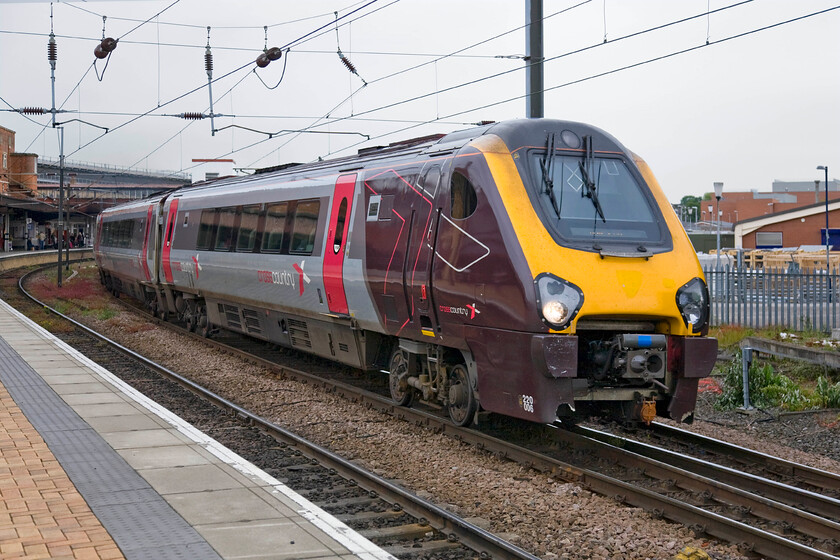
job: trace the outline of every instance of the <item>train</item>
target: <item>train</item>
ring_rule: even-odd
[[[356,155],[309,163],[282,165],[239,176],[185,186],[104,210],[96,220],[94,251],[102,284],[114,294],[134,296],[160,318],[177,318],[204,337],[225,329],[319,356],[380,375],[398,406],[422,402],[446,411],[453,423],[465,427],[488,412],[539,422],[572,422],[594,415],[648,423],[658,416],[692,422],[700,379],[709,375],[717,356],[717,340],[709,335],[709,293],[691,242],[646,163],[606,132],[587,124],[550,119],[527,119],[485,124],[461,131],[361,149]]]

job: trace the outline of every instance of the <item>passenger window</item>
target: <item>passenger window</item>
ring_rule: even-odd
[[[251,252],[254,248],[259,217],[260,209],[260,205],[243,206],[237,238],[237,245],[236,250],[242,252]]]
[[[133,220],[133,230],[131,238],[131,249],[142,249],[143,241],[143,237],[145,233],[145,218]]]
[[[346,197],[343,198],[339,208],[336,224],[336,229],[333,242],[334,253],[338,254],[342,247],[344,230],[346,218],[348,202]]]
[[[311,255],[314,249],[314,245],[317,228],[320,201],[316,200],[302,201],[297,204],[293,225],[290,252],[296,254],[304,254]]]
[[[215,237],[216,209],[206,209],[202,211],[200,222],[196,248],[199,250],[211,250],[213,247],[213,241]]]
[[[234,234],[235,232],[234,227],[236,212],[236,208],[222,208],[218,210],[219,214],[218,225],[215,240],[214,251],[229,251],[233,248]]]
[[[475,212],[477,205],[477,198],[475,190],[473,186],[465,176],[458,172],[453,172],[451,183],[451,217],[454,219],[464,219],[470,216]]]
[[[281,251],[283,243],[283,239],[285,231],[288,203],[284,202],[282,203],[269,205],[266,214],[261,246],[261,252],[270,253],[277,253]]]

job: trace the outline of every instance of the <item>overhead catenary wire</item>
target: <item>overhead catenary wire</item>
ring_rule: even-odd
[[[587,76],[542,89],[543,93],[560,89],[631,69],[696,51],[705,47],[723,44],[733,40],[738,39],[831,12],[840,9],[840,4],[832,7],[792,18],[712,41],[707,44],[704,43],[609,70]],[[520,95],[444,115],[441,119],[450,119],[492,107],[524,99],[528,94]],[[388,132],[371,138],[372,141],[433,123],[440,119],[435,118],[416,124]],[[354,119],[358,116],[337,118],[329,124],[341,121]],[[364,143],[360,142],[344,147],[341,151],[352,149]],[[392,106],[394,104],[364,112],[366,114]],[[266,141],[263,141],[241,148],[238,151],[250,148],[257,144]],[[638,35],[638,32],[624,37]],[[622,38],[609,41],[614,43]],[[659,28],[672,24],[665,24]]]
[[[111,128],[110,132],[118,130],[145,116],[149,115],[152,111],[172,103],[201,89],[205,86],[195,88],[162,104],[158,101],[157,107],[140,114],[126,122]],[[164,9],[160,11],[156,14],[120,37],[121,41],[127,35],[137,29],[142,25],[149,22],[153,18],[158,16],[179,2],[181,0],[176,0]],[[361,6],[340,17],[340,19],[346,18],[366,7],[378,1],[379,0],[368,0]],[[72,155],[92,144],[104,136],[103,134],[80,146],[68,155]],[[325,26],[321,26],[313,32],[306,33],[285,47],[287,48],[293,44],[303,40],[314,33],[324,28]],[[227,73],[213,81],[217,81],[223,79],[232,74],[237,72],[250,65],[250,62]],[[81,82],[93,66],[92,64],[74,88],[73,91],[80,86]],[[40,136],[47,127],[45,124],[41,131],[33,142]],[[326,24],[326,27],[332,26],[332,22]],[[394,0],[390,5],[400,0]],[[361,2],[353,6],[358,6]],[[67,99],[72,95],[72,90],[71,93]],[[51,22],[52,20],[52,11],[51,13]]]
[[[112,132],[120,129],[151,113],[157,109],[170,104],[200,90],[206,86],[202,85],[186,92],[123,123],[114,127],[110,131]],[[252,64],[252,62],[249,62],[228,72],[223,75],[212,80],[214,82],[218,81],[238,72]],[[306,34],[280,48],[290,48],[292,45],[303,40],[326,27],[322,26],[317,29]],[[350,12],[339,17],[340,20],[348,17],[353,14],[378,1],[379,0],[370,0],[362,6]],[[91,145],[101,139],[103,135],[100,135],[74,150],[68,156],[72,155]],[[400,0],[394,0],[386,6],[392,5]],[[331,26],[332,22],[326,25]]]
[[[325,13],[267,25],[268,28],[279,27],[325,17],[332,17],[333,12],[325,12]],[[204,29],[207,25],[166,22],[159,22],[162,25],[187,28]],[[265,26],[225,26],[215,25],[215,29],[257,29]],[[66,4],[69,6],[78,10],[100,17],[103,15],[75,4]],[[134,18],[128,18],[112,17],[112,19],[130,22],[143,22],[145,21]],[[363,3],[368,0],[361,0],[338,11],[345,11],[350,9]]]
[[[219,101],[229,94],[251,74],[250,72],[244,76],[226,92],[219,99]],[[364,3],[364,5],[360,8],[355,9],[339,18],[340,19],[346,18],[355,13],[363,8],[376,2],[378,0],[371,0]],[[194,92],[202,88],[197,88],[179,97],[160,105],[160,100],[158,100],[158,105],[157,109],[169,104]],[[144,116],[149,116],[154,109],[142,114],[136,115],[135,118],[119,126],[121,127],[134,121]],[[234,73],[249,65],[249,63],[238,68],[215,80],[215,82]],[[194,119],[193,121],[187,124],[180,132],[169,139],[166,143],[178,136],[188,127],[196,122]],[[287,51],[287,56],[291,45],[302,38],[287,44],[285,47]],[[80,146],[77,150],[71,153],[75,153],[99,138],[97,138],[83,146]],[[265,47],[267,47],[267,29],[264,25],[264,29],[266,36]],[[369,12],[369,13],[361,15],[358,19],[369,15],[375,12]],[[142,158],[131,167],[136,166],[139,162],[144,160],[146,158]],[[152,154],[163,146],[161,145],[151,152]],[[388,6],[392,5],[400,0],[395,0],[388,5]],[[353,5],[358,6],[359,4],[363,4],[363,1]],[[311,35],[311,33],[303,36],[304,37]],[[285,64],[283,72],[285,73]]]
[[[349,116],[339,118],[331,123],[349,119],[402,105],[473,85],[516,72],[524,71],[527,66],[507,70],[458,84],[439,90],[419,95],[377,107]],[[605,43],[600,42],[551,57],[545,59],[542,63],[546,63],[564,58],[640,36],[706,16],[705,11],[698,14],[678,19],[609,40]],[[717,12],[732,9],[752,2],[755,0],[743,0],[733,4],[719,8],[713,11]],[[385,77],[371,81],[372,84],[382,80],[396,76],[410,70],[410,69],[393,73]],[[590,0],[568,8],[572,9],[585,4]],[[312,127],[323,126],[315,122]],[[354,92],[351,96],[344,100],[339,106],[356,93]],[[256,160],[257,161],[264,159],[268,154]],[[334,107],[327,115],[336,109]],[[276,149],[284,147],[287,143]]]
[[[354,55],[393,57],[428,58],[457,58],[480,59],[498,59],[502,58],[517,59],[522,59],[525,55],[475,54],[446,54],[426,52],[375,51],[367,50],[354,51]],[[206,49],[204,44],[194,44],[121,39],[121,43],[127,45],[193,49]],[[234,46],[228,46],[216,44],[212,48],[217,51],[225,51],[254,53],[254,47]],[[48,37],[49,33],[35,32],[13,31],[0,29],[0,34],[39,37]],[[335,56],[335,50],[307,49],[296,48],[295,52],[302,54],[313,54],[329,56]],[[63,34],[55,34],[56,39],[72,40],[89,42],[95,40],[88,37]],[[522,28],[518,28],[505,33],[510,33]],[[218,26],[213,29],[220,29]]]
[[[635,67],[637,65],[631,65],[625,68],[618,69],[608,72],[599,74],[589,77],[585,78],[550,88],[547,88],[546,91],[549,91],[553,89],[557,89],[559,87],[564,87],[573,83],[579,83],[579,82],[609,74],[615,72],[620,71],[623,69]],[[462,114],[471,110],[480,110],[480,109],[499,104],[508,102],[517,98],[511,98],[513,99],[506,100],[496,103],[474,108],[457,114]],[[680,54],[683,52],[687,52],[693,50],[700,47],[694,47],[684,51],[680,51],[676,54]],[[642,63],[641,64],[650,62],[661,59],[661,57],[658,57]],[[757,32],[763,29],[764,28],[745,33],[747,34]],[[427,123],[433,122],[437,122],[439,119],[434,119],[430,121],[424,121]],[[811,14],[812,15],[817,15],[824,12],[824,11]],[[338,119],[331,119],[330,122],[337,122]],[[406,103],[411,101],[415,98],[403,101]],[[574,53],[568,53],[560,56],[567,56]],[[610,41],[612,43],[616,41],[622,39],[621,38]],[[795,21],[802,18],[797,18],[788,21]],[[716,44],[722,41],[716,41],[710,44]],[[349,118],[357,118],[361,115],[357,115]],[[380,110],[383,108],[378,108],[370,111]],[[825,11],[829,11],[837,8],[831,8]],[[783,22],[776,25],[781,25],[788,22]],[[675,54],[671,54],[666,56],[675,56]],[[148,115],[148,112],[140,115]],[[636,34],[632,34],[627,36],[630,37]],[[703,15],[708,15],[705,11]],[[436,91],[432,94],[440,93]],[[441,118],[447,118],[447,115]],[[389,105],[385,107],[393,106],[394,105]],[[811,17],[810,16],[801,16],[804,17]],[[728,38],[725,40],[729,40],[732,38]],[[593,47],[587,47],[588,49]],[[463,84],[468,86],[469,84]],[[574,51],[577,52],[582,52],[580,51]],[[720,9],[725,9],[724,7]],[[473,81],[469,83],[474,83]]]
[[[436,64],[440,60],[450,57],[502,37],[509,34],[522,29],[527,26],[522,25],[499,34],[462,48],[457,50],[452,53],[438,57],[432,60],[376,79],[369,83],[376,83],[423,67],[429,64]],[[360,87],[326,113],[324,117],[316,120],[310,127],[317,126],[318,122],[323,120],[340,107],[352,99],[362,89]],[[545,16],[544,20],[572,10],[589,3],[593,0],[585,0],[574,5]],[[272,153],[280,149],[289,143],[287,140],[284,144],[272,151]],[[267,154],[254,161],[260,161],[271,154]],[[368,82],[365,82],[362,87],[368,86]]]
[[[693,18],[698,16],[693,16],[691,17],[680,20],[652,28],[623,37],[616,39],[610,42],[615,42],[620,40],[648,32],[665,27],[668,25],[672,25],[686,21]],[[361,113],[357,116],[364,114],[371,113],[380,110],[398,105],[403,103],[407,103],[424,97],[426,96],[419,96],[414,98],[408,99],[403,101],[377,108]],[[593,48],[599,45],[592,45],[594,46],[587,47],[583,49],[579,49],[578,51],[574,51],[570,53],[566,53],[557,57],[553,57],[551,60],[572,54]],[[517,71],[520,69],[515,69],[510,71],[496,74],[483,78],[484,79],[489,79],[501,75],[515,71]],[[752,0],[747,0],[743,2],[715,10],[718,11],[731,8],[741,4],[747,3]],[[470,85],[478,81],[473,81],[465,84],[458,85],[451,88],[446,88],[448,89],[443,91],[447,91],[459,87],[463,87],[467,85]],[[75,153],[85,147],[97,139],[95,139],[84,146],[82,146],[72,153]],[[380,78],[380,80],[384,79],[388,77],[392,77],[395,75],[399,75],[399,73],[395,73],[386,77]],[[111,130],[115,130],[133,121],[129,121],[129,122],[114,128]],[[139,118],[146,115],[150,113],[151,111],[144,113],[135,118]],[[201,88],[196,88],[196,90],[193,90],[184,95],[179,97],[179,98],[189,94]],[[441,92],[436,91],[431,94],[426,95],[436,95]],[[336,108],[342,105],[346,100],[336,106]],[[318,126],[317,122],[310,126]],[[369,5],[373,2],[368,2],[365,6]],[[335,108],[326,114],[329,115]],[[329,122],[337,122],[335,119]],[[239,69],[230,72],[232,73],[239,70]],[[347,15],[341,17],[346,17],[350,14],[345,14]],[[346,99],[350,99],[352,95]],[[175,100],[171,100],[169,103]],[[480,42],[476,44],[481,44]],[[342,120],[341,118],[337,120]],[[174,99],[177,100],[178,98]]]
[[[95,69],[95,60],[94,60],[65,99],[63,103],[59,107],[60,110],[69,99],[72,95],[80,86],[85,77],[87,76],[91,69]],[[51,37],[54,41],[53,22],[53,4],[51,1],[50,12],[50,17]],[[30,146],[43,134],[43,132],[49,127],[45,124],[39,133],[27,147],[27,152]],[[164,12],[179,2],[181,0],[174,0],[174,2],[164,9],[159,12],[153,17],[157,17]],[[105,16],[101,16],[103,20],[103,34],[102,45],[105,41]],[[120,38],[124,37],[144,24],[140,24],[127,33],[123,34]],[[54,71],[54,61],[50,61]],[[53,126],[55,126],[55,121],[53,117]],[[53,101],[53,107],[55,107],[54,99]],[[146,23],[151,20],[147,20],[143,23]],[[117,45],[115,41],[114,48]],[[99,76],[97,71],[97,78]]]
[[[651,58],[567,82],[542,89],[543,93],[556,90],[613,74],[636,68],[699,50],[708,46],[713,46],[779,27],[840,9],[840,4],[826,9],[814,12],[726,37],[711,41],[707,44],[698,45]],[[529,94],[523,94],[498,101],[452,113],[443,117],[447,119],[523,99]],[[374,140],[435,122],[438,119],[432,119],[422,123],[370,138]],[[343,148],[349,150],[361,143]]]

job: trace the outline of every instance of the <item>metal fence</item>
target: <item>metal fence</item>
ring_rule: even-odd
[[[825,270],[812,272],[742,268],[725,266],[719,269],[709,268],[704,270],[711,297],[711,324],[715,326],[728,324],[759,328],[770,326],[777,326],[799,331],[819,331],[828,332],[840,326],[840,276],[835,272],[827,274]]]

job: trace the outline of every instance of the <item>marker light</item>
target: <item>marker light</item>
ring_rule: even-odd
[[[536,278],[535,282],[537,289],[538,306],[544,321],[550,326],[556,329],[566,328],[571,321],[577,314],[582,306],[584,299],[582,291],[574,284],[547,273],[543,273]]]

